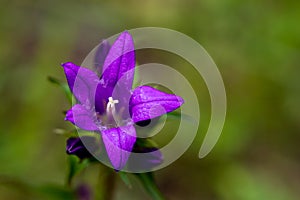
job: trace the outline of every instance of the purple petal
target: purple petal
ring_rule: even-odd
[[[97,85],[98,85],[99,79],[97,75],[92,71],[86,68],[78,66],[70,62],[69,62],[62,64],[68,83],[69,86],[72,92],[77,99],[77,100],[83,104],[89,105],[93,105],[94,97]]]
[[[168,94],[164,92],[158,90],[149,86],[142,86],[137,88],[133,91],[132,97],[131,95],[129,106],[130,104],[130,113],[134,122],[142,121],[154,118],[175,110],[181,106],[184,102],[184,100],[180,97],[176,95],[172,94]]]
[[[133,38],[127,31],[124,31],[116,40],[112,46],[105,60],[103,67],[103,71],[102,80],[105,86],[111,86],[113,89],[119,79],[123,76],[122,80],[124,89],[129,90],[131,89],[134,76],[135,58]]]
[[[134,126],[130,125],[128,126],[124,126],[116,128],[112,128],[104,131],[102,131],[102,138],[109,158],[112,164],[112,165],[116,170],[120,170],[125,166],[133,147],[136,140],[136,134]]]
[[[95,123],[96,118],[95,120],[92,112],[88,110],[83,106],[79,104],[75,104],[69,111],[68,110],[65,119],[65,120],[69,121],[78,127],[82,129],[90,131],[94,131],[99,130],[99,129]]]
[[[94,61],[94,68],[97,74],[100,75],[102,74],[103,66],[105,59],[109,51],[111,46],[107,40],[103,40],[98,46],[95,54]]]

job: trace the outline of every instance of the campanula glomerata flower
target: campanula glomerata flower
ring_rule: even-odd
[[[102,69],[102,75],[99,77],[96,72],[84,67],[78,66],[73,63],[69,62],[62,64],[67,80],[69,86],[77,102],[67,113],[65,119],[69,121],[81,129],[89,131],[93,131],[101,134],[102,138],[107,154],[114,169],[119,170],[125,166],[137,138],[136,132],[134,124],[149,120],[175,110],[181,106],[184,102],[182,98],[176,95],[163,92],[149,86],[140,86],[136,88],[132,88],[134,76],[135,62],[135,56],[133,38],[126,30],[117,38],[110,48],[104,60],[103,66],[98,66],[97,69]]]

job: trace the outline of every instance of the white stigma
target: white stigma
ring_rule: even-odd
[[[111,97],[108,98],[109,102],[107,104],[106,111],[108,112],[112,111],[113,113],[115,110],[115,104],[119,103],[119,101],[117,100],[115,100]]]

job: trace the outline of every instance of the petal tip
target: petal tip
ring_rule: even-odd
[[[120,34],[118,38],[119,39],[123,38],[122,39],[124,40],[131,41],[133,40],[132,36],[128,30],[126,30],[121,33]]]
[[[64,119],[66,121],[74,122],[73,121],[73,116],[72,109],[70,110],[68,110]]]
[[[123,34],[130,35],[129,31],[128,30],[124,30],[121,34],[122,35]]]
[[[100,44],[104,45],[105,46],[110,46],[110,44],[108,40],[104,39],[103,39]]]
[[[184,99],[182,97],[178,96],[177,97],[178,101],[180,104],[180,106],[185,103]]]
[[[74,63],[70,62],[64,62],[66,63],[62,63],[61,66],[65,69],[71,69],[75,67],[76,65]]]

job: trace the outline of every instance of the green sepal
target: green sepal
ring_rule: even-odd
[[[61,135],[67,138],[72,137],[77,137],[78,133],[78,130],[77,129],[69,130],[62,129],[58,128],[57,128],[53,130],[54,133],[58,135]]]
[[[133,82],[132,87],[133,88],[139,87],[141,84],[140,76],[139,73],[139,69],[138,64],[137,62],[134,70],[134,78]]]
[[[135,145],[135,146],[149,148],[158,148],[158,144],[153,140],[149,138],[137,138]]]
[[[67,83],[61,81],[53,77],[49,76],[48,75],[48,80],[49,82],[54,84],[60,87],[64,92],[69,102],[72,104],[73,98],[72,92],[71,91]]]
[[[180,112],[175,111],[173,112],[167,113],[168,120],[169,119],[171,119],[178,120],[182,118],[183,120],[191,122],[196,122],[194,118],[186,114],[184,114]]]

